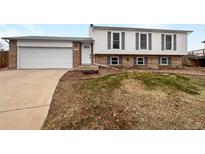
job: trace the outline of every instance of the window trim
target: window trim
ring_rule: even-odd
[[[120,64],[120,60],[119,56],[110,56],[110,65],[119,65]],[[112,64],[112,58],[117,58],[118,62],[117,64]]]
[[[122,37],[121,39],[121,33],[123,32],[116,31],[112,31],[111,34],[111,49],[114,50],[121,50],[121,43],[122,39],[121,41]],[[118,33],[119,35],[119,49],[114,49],[113,46],[113,35],[114,33]]]
[[[173,35],[171,34],[165,34],[165,38],[163,39],[165,39],[164,44],[165,42],[165,51],[172,51],[173,49]],[[171,49],[167,49],[167,45],[166,38],[167,36],[171,36]]]
[[[167,57],[160,57],[160,65],[166,66],[169,65],[169,58]],[[162,59],[165,58],[167,59],[167,64],[162,64]]]
[[[174,48],[174,35],[178,36],[176,35],[178,34],[173,33],[175,34],[166,33],[162,33],[160,34],[164,34],[164,50],[162,51],[175,51]],[[166,45],[166,36],[169,35],[173,38],[170,39],[172,39],[171,46],[171,50],[167,50]],[[176,47],[176,52],[177,50],[177,45]]]
[[[145,57],[136,57],[136,61],[135,64],[140,66],[144,66],[145,64]],[[142,58],[143,60],[143,64],[138,64],[138,58]]]
[[[146,33],[146,32],[143,32],[143,33],[140,32],[135,32],[135,45],[137,42],[136,42],[136,35],[137,33],[139,34],[139,42],[138,42],[138,47],[139,47],[139,49],[136,49],[136,47],[135,48],[136,51],[140,51],[141,50],[141,51],[148,51],[148,50],[151,51],[151,50],[149,50],[149,38],[148,37],[149,37],[149,34],[151,34],[151,36],[153,36],[153,33],[149,32]],[[141,34],[145,34],[146,35],[146,41],[147,41],[146,49],[141,49]],[[152,40],[151,41],[153,40],[153,37],[151,38]],[[136,45],[135,46],[136,46]]]
[[[139,49],[142,50],[147,51],[148,49],[148,33],[139,33]],[[146,49],[141,49],[141,35],[144,35],[142,34],[146,35]]]

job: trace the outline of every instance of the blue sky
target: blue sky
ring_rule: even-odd
[[[34,25],[28,24],[0,24],[0,37],[13,36],[37,35],[54,36],[66,36],[87,37],[88,35],[88,31],[89,25],[87,24],[46,24],[32,24]],[[188,49],[191,50],[199,49],[203,48],[203,44],[201,43],[205,38],[205,25],[199,24],[106,24],[103,26],[122,26],[129,27],[150,28],[157,28],[170,29],[189,30],[193,30],[194,32],[188,36]]]

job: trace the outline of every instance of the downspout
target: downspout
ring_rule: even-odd
[[[94,60],[93,47],[93,43],[91,43],[91,64],[93,65],[94,64]]]

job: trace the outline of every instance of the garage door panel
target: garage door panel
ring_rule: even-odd
[[[19,49],[19,68],[24,69],[35,68],[39,69],[48,68],[72,68],[72,56],[73,58],[72,49],[70,48],[34,48],[22,47],[20,48]]]

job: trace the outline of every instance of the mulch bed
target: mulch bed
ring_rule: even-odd
[[[85,80],[94,79],[100,77],[101,77],[112,74],[119,73],[120,71],[113,70],[111,69],[102,68],[100,69],[98,74],[85,74],[81,71],[77,70],[69,71],[65,74],[64,75],[60,80],[62,81],[69,80]]]

